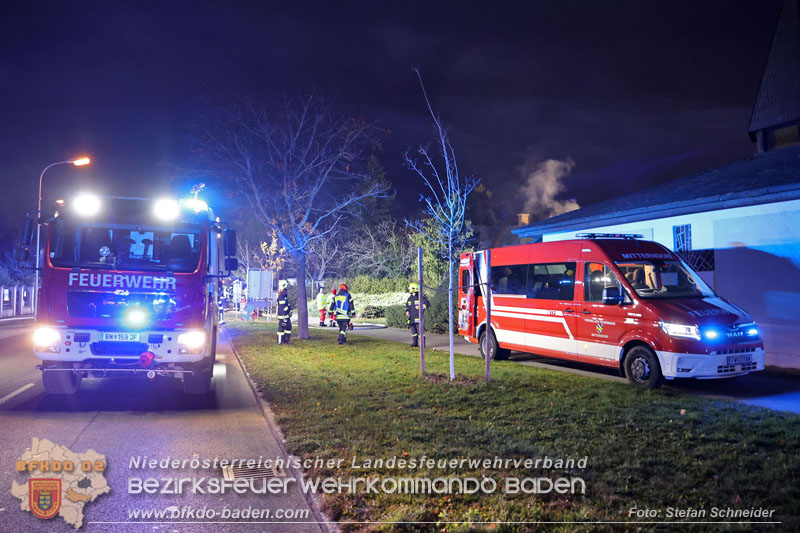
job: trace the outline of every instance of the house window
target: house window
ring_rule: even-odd
[[[673,226],[674,245],[673,250],[676,252],[686,252],[692,250],[691,235],[691,227],[690,223],[685,225],[679,225]]]
[[[706,249],[704,250],[699,250],[687,251],[679,254],[686,263],[694,270],[698,272],[711,272],[715,270],[715,249]]]

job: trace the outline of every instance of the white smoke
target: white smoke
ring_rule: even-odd
[[[531,214],[533,220],[539,220],[575,210],[580,208],[579,204],[573,199],[563,200],[556,198],[566,190],[563,180],[571,171],[576,164],[570,157],[563,161],[551,159],[541,162],[537,162],[531,157],[519,168],[526,181],[521,188],[521,193],[525,199],[523,212]]]

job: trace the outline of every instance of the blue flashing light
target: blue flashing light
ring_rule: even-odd
[[[746,332],[747,335],[753,337],[758,336],[758,329],[755,327],[751,327],[753,328],[749,328]]]
[[[143,307],[136,305],[128,308],[123,315],[123,322],[129,327],[133,329],[143,328],[149,319],[149,312]]]
[[[710,340],[714,340],[718,338],[720,333],[716,330],[712,329],[708,329],[703,332],[706,339]]]

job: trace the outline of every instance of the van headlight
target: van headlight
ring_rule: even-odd
[[[59,331],[54,328],[48,327],[39,327],[34,331],[33,338],[35,348],[41,351],[45,351],[53,353],[59,353],[60,351],[61,335]]]
[[[664,322],[662,320],[661,325],[663,331],[672,337],[685,338],[689,338],[697,340],[701,339],[697,325],[688,325]]]
[[[202,351],[206,343],[206,333],[203,331],[189,331],[178,335],[177,339],[178,347],[178,354],[196,354]]]

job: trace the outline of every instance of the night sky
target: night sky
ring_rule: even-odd
[[[431,125],[411,66],[420,66],[431,100],[450,129],[462,173],[473,173],[498,195],[509,212],[521,210],[524,172],[551,158],[562,162],[564,192],[558,197],[584,205],[752,155],[747,126],[780,7],[779,1],[548,2],[188,2],[174,1],[83,1],[3,2],[0,20],[0,160],[2,223],[16,226],[26,210],[35,210],[38,175],[47,164],[84,153],[95,160],[91,168],[55,167],[45,177],[46,199],[89,186],[121,196],[148,196],[174,185],[173,175],[190,164],[189,136],[194,111],[204,98],[222,101],[229,95],[269,96],[313,90],[336,97],[340,108],[364,113],[392,131],[378,156],[398,190],[398,216],[418,210],[419,180],[401,165],[401,152],[431,138]]]

